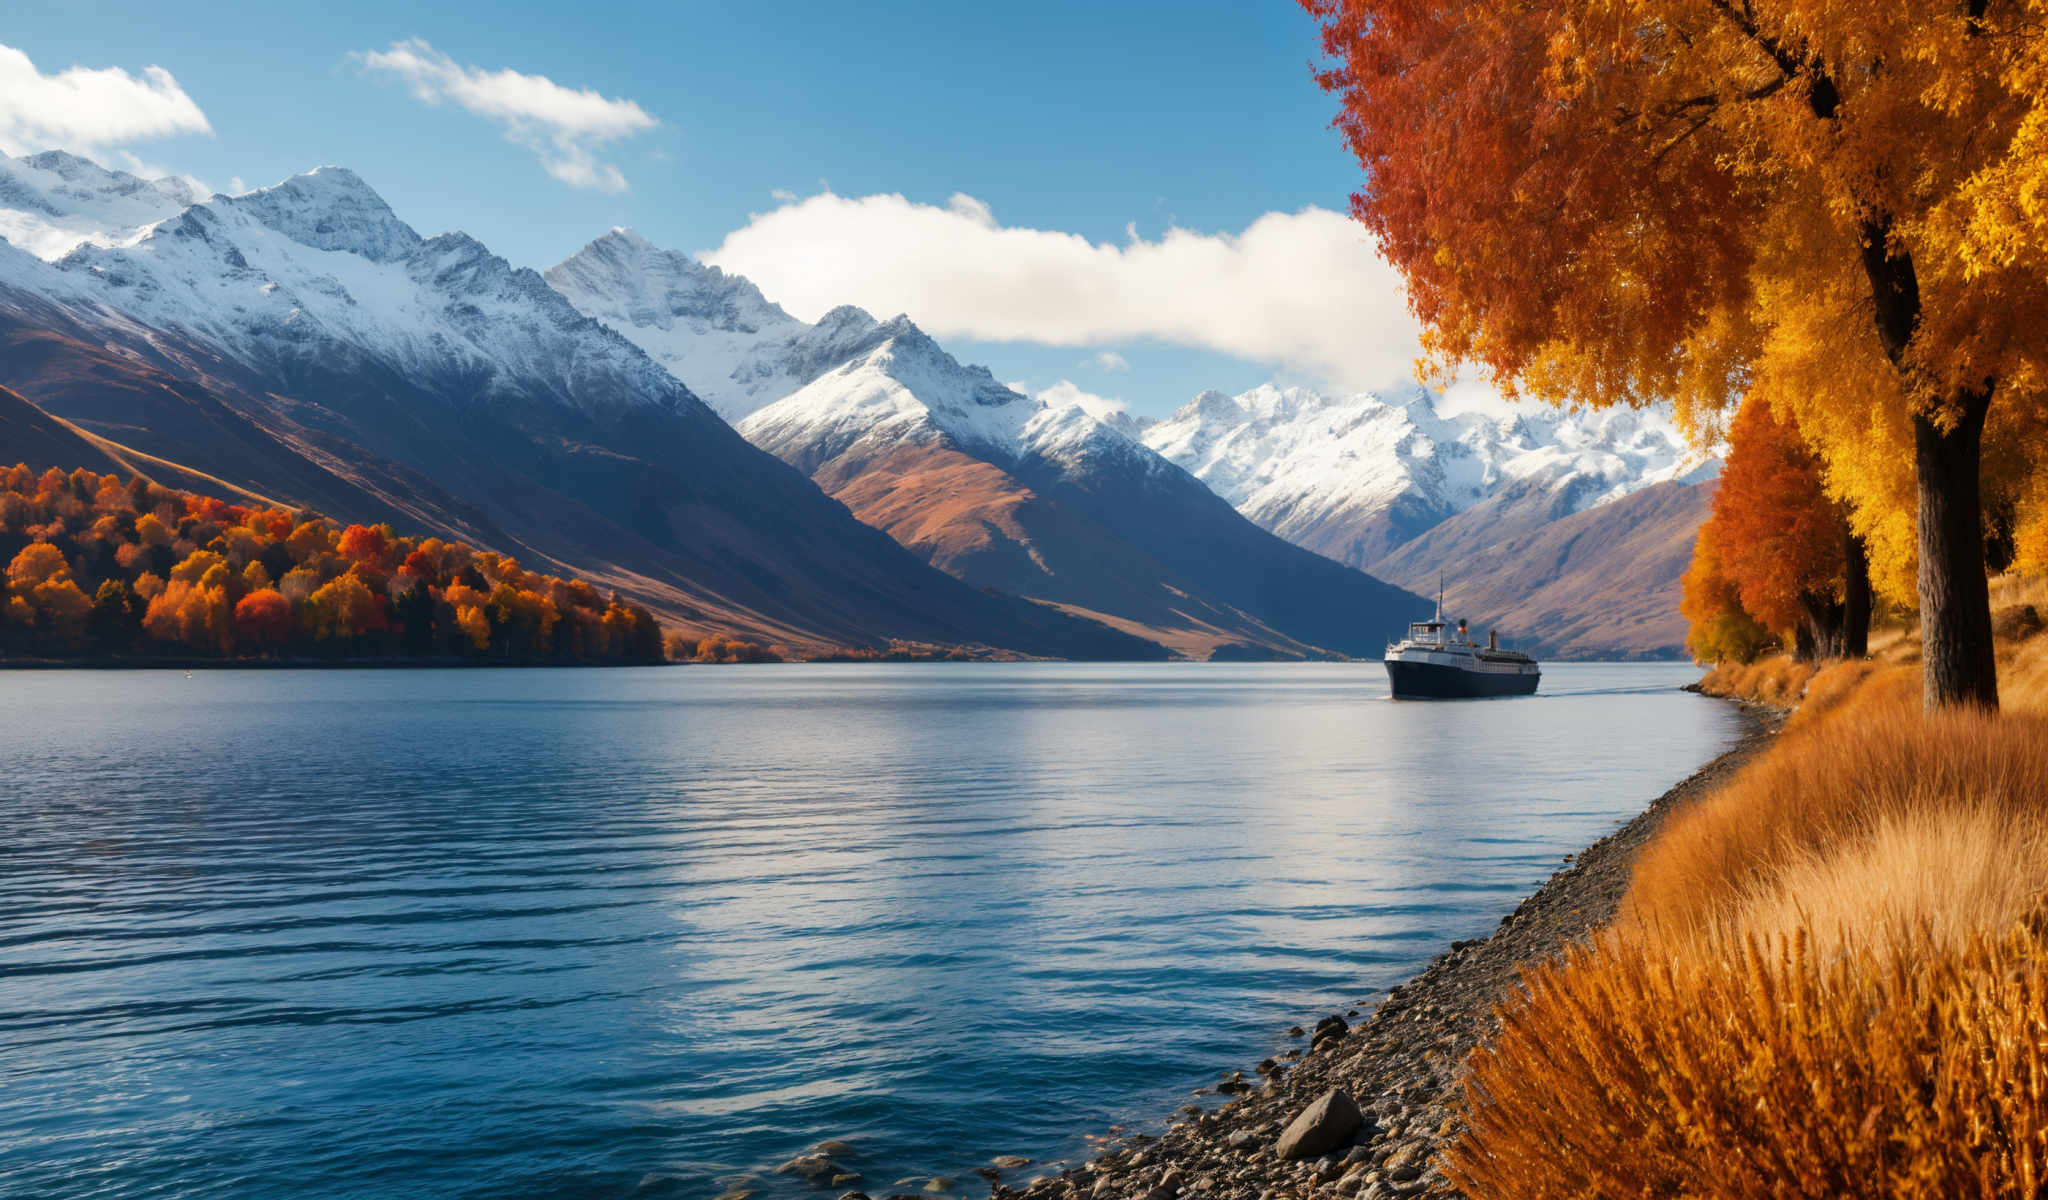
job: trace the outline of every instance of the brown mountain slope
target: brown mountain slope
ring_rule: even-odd
[[[54,467],[68,471],[82,467],[125,475],[140,475],[165,486],[186,490],[206,490],[211,494],[269,505],[278,503],[273,498],[135,450],[47,412],[11,389],[0,385],[0,465],[23,463],[39,471]]]
[[[1499,628],[1503,637],[1544,657],[1567,659],[1684,658],[1685,621],[1679,614],[1680,578],[1690,559],[1697,530],[1707,517],[1716,483],[1661,483],[1589,510],[1553,518],[1529,496],[1487,502],[1445,521],[1372,566],[1374,573],[1422,593],[1433,595],[1442,570],[1446,616],[1471,618],[1476,629]]]
[[[973,583],[1025,595],[1159,643],[1188,658],[1207,659],[1216,655],[1296,658],[1325,656],[1330,653],[1279,632],[1244,612],[1161,582],[1177,577],[1170,568],[1069,505],[1048,497],[995,465],[942,443],[892,445],[871,456],[861,445],[820,465],[812,478],[863,521],[882,530],[944,571]]]
[[[120,329],[87,328],[36,297],[0,294],[0,379],[87,438],[128,452],[124,467],[176,486],[200,486],[172,470],[173,463],[212,481],[352,521],[387,520],[509,553],[532,566],[617,587],[654,609],[673,628],[774,642],[800,653],[901,641],[980,646],[1049,657],[1143,659],[1163,656],[1162,647],[1028,601],[971,587],[931,568],[818,492],[808,480],[752,447],[701,406],[614,405],[591,414],[552,404],[465,405],[445,387],[351,361],[300,361],[279,372],[226,361],[160,330],[124,340]],[[0,458],[23,458],[0,442]]]

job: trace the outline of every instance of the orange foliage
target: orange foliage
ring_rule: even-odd
[[[1700,538],[1739,597],[1740,609],[1790,643],[1795,632],[1824,641],[1841,621],[1839,607],[1845,588],[1847,529],[1844,511],[1825,493],[1821,462],[1790,423],[1779,419],[1766,404],[1752,401],[1742,407],[1730,429],[1729,450],[1710,518]]]
[[[1682,579],[1681,614],[1688,620],[1687,649],[1697,661],[1749,663],[1770,643],[1770,633],[1743,608],[1738,587],[1724,574],[1711,520],[1698,534],[1691,563]]]
[[[237,638],[246,647],[258,650],[273,650],[283,646],[292,633],[294,621],[290,602],[279,592],[266,587],[251,591],[235,605],[234,621]]]
[[[0,653],[65,654],[97,648],[102,653],[145,651],[225,655],[257,653],[502,656],[572,662],[660,661],[660,628],[644,608],[601,596],[589,583],[526,571],[509,558],[434,538],[411,540],[386,526],[338,525],[274,508],[254,508],[89,471],[33,473],[17,466],[0,470],[0,560],[9,563],[0,597]]]

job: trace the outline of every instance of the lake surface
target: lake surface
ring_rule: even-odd
[[[1102,666],[1030,664],[499,671],[0,672],[0,1195],[47,1197],[710,1197],[754,1175],[767,1196],[805,1193],[771,1167],[825,1137],[854,1143],[869,1192],[910,1176],[960,1176],[960,1197],[987,1191],[969,1170],[999,1153],[1070,1159],[1113,1122],[1154,1128],[1198,1086],[1283,1048],[1287,1025],[1364,1002],[1458,939],[1482,934],[1572,854],[1727,746],[1738,730],[1729,707],[1674,690],[1697,672],[1680,665],[1552,665],[1538,698],[1438,704],[1391,702],[1379,664]]]

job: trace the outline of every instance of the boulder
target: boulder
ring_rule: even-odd
[[[1301,1160],[1321,1156],[1345,1144],[1366,1125],[1365,1118],[1353,1099],[1341,1089],[1332,1088],[1295,1117],[1275,1142],[1276,1153],[1283,1160]]]
[[[840,1168],[828,1155],[814,1152],[800,1155],[782,1164],[775,1169],[774,1174],[797,1177],[817,1186],[826,1186],[833,1177],[840,1173]]]
[[[1005,1170],[1019,1168],[1030,1165],[1032,1160],[1024,1156],[1012,1155],[998,1155],[992,1161],[994,1166]]]

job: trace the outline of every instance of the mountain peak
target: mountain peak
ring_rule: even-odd
[[[419,235],[399,218],[379,194],[351,169],[326,165],[269,187],[219,201],[290,239],[316,249],[354,253],[375,262],[397,261],[412,253],[423,242]]]
[[[815,328],[837,332],[856,329],[863,330],[874,328],[878,324],[873,316],[858,306],[848,304],[835,307],[819,318]]]
[[[1590,414],[1543,410],[1498,418],[1437,413],[1434,394],[1422,389],[1326,396],[1310,389],[1263,385],[1234,398],[1210,391],[1143,433],[1144,443],[1197,476],[1255,522],[1305,547],[1364,568],[1435,523],[1512,488],[1559,497],[1558,503],[1580,509],[1695,470],[1699,461],[1671,431],[1634,413]]]
[[[82,245],[113,245],[132,241],[143,230],[203,200],[198,188],[178,177],[150,180],[106,167],[68,151],[54,150],[16,158],[0,154],[0,237],[46,261],[55,261]]]

